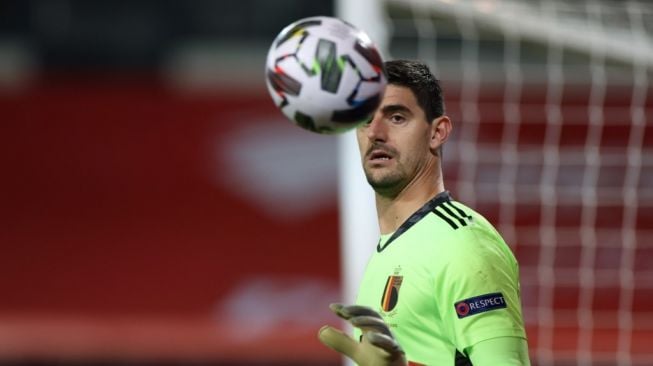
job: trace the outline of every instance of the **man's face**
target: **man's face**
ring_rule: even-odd
[[[431,137],[431,126],[426,119],[425,113],[419,105],[415,96],[409,88],[390,84],[386,88],[383,99],[372,120],[357,129],[357,136],[364,172],[369,183],[378,194],[385,195],[396,195],[421,172],[429,160],[433,158],[429,144]]]

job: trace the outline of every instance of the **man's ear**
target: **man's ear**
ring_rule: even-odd
[[[435,152],[447,141],[449,137],[452,130],[452,123],[449,117],[444,115],[433,120],[431,126],[431,130],[430,149]]]

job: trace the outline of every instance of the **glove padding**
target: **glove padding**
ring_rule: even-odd
[[[406,360],[404,352],[379,314],[370,308],[356,305],[347,306],[340,304],[331,304],[330,309],[338,316],[348,321],[354,326],[361,329],[363,335],[360,343],[340,330],[327,326],[322,327],[319,331],[318,337],[323,344],[348,357],[361,366],[406,366]]]

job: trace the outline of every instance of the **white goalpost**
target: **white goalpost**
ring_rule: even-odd
[[[585,0],[581,1],[545,0],[375,0],[355,1],[339,0],[336,15],[365,30],[380,47],[385,58],[418,58],[428,63],[444,87],[447,112],[454,120],[454,137],[445,148],[444,163],[445,184],[455,197],[482,212],[500,231],[520,261],[523,309],[528,333],[531,359],[534,365],[653,365],[653,349],[647,345],[653,337],[653,294],[653,92],[653,4],[644,1]],[[378,239],[373,197],[362,174],[355,140],[352,133],[340,137],[340,200],[344,301],[353,302],[363,268]]]
[[[341,234],[341,258],[343,285],[343,300],[350,304],[355,301],[357,291],[367,260],[375,248],[375,242],[378,238],[379,230],[377,222],[373,192],[367,183],[363,173],[354,131],[351,131],[339,137],[339,207]],[[340,0],[336,2],[336,12],[339,17],[354,24],[359,28],[364,30],[376,44],[382,55],[387,55],[387,30],[381,7],[378,0],[360,0],[356,1]]]

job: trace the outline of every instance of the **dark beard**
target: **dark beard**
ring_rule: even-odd
[[[365,173],[367,181],[377,194],[386,197],[396,197],[401,190],[405,187],[404,177],[398,172],[394,172],[376,179],[370,174],[366,171]]]

